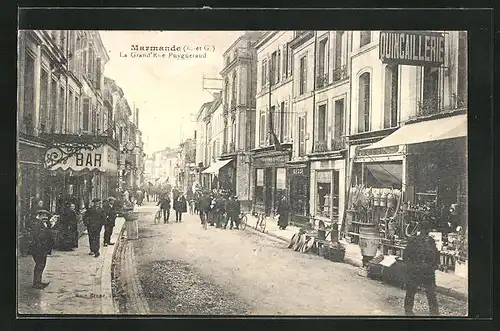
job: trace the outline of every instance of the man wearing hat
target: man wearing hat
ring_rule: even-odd
[[[101,199],[97,198],[92,200],[93,205],[86,213],[84,219],[84,223],[87,227],[89,237],[90,251],[89,255],[94,255],[96,258],[100,256],[99,250],[100,248],[100,233],[102,228],[106,221],[106,215],[102,207]]]
[[[50,214],[47,210],[39,209],[33,216],[27,225],[27,229],[29,244],[28,248],[29,252],[32,256],[35,263],[33,278],[33,288],[39,289],[43,289],[48,286],[49,282],[42,282],[42,275],[46,265],[47,255],[51,254],[54,244],[54,240],[52,235],[50,219]]]
[[[435,291],[436,287],[435,272],[439,265],[440,260],[439,253],[437,249],[435,241],[429,234],[432,225],[427,221],[419,222],[420,232],[417,236],[410,238],[403,254],[403,259],[406,265],[406,294],[404,304],[405,312],[407,316],[413,316],[414,297],[419,287],[423,287],[426,293],[431,316],[439,316],[437,297]]]
[[[230,223],[230,229],[233,229],[233,226],[235,226],[237,230],[239,227],[240,202],[237,200],[237,196],[231,196],[228,201],[227,204],[227,221],[225,225],[224,223],[224,229],[226,229],[228,223]]]
[[[114,201],[117,200],[113,197],[108,197],[107,201],[106,202],[103,207],[106,217],[104,225],[105,230],[104,235],[104,245],[105,247],[109,245],[113,245],[115,244],[111,242],[111,237],[115,223],[118,211]]]

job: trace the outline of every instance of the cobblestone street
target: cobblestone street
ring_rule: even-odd
[[[156,208],[150,204],[140,208],[139,239],[133,243],[138,281],[151,314],[206,314],[295,315],[369,315],[374,316],[403,315],[402,302],[404,298],[404,290],[358,276],[356,267],[341,263],[334,263],[311,254],[303,254],[288,250],[282,241],[250,231],[216,229],[211,227],[204,231],[197,216],[185,214],[182,223],[176,223],[171,216],[170,224],[153,225],[153,214]],[[442,315],[463,316],[467,314],[466,303],[443,295],[438,295]],[[415,306],[416,314],[422,316],[428,313],[425,295],[417,294]],[[140,313],[130,311],[121,313]]]

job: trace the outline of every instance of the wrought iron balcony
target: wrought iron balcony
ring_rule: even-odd
[[[316,86],[317,84],[317,88],[322,88],[328,85],[328,81],[329,77],[327,72],[322,74],[321,74],[315,79],[317,79]]]
[[[314,147],[314,152],[326,152],[327,150],[327,141],[325,140],[319,140],[321,141],[316,141]]]
[[[333,80],[334,82],[342,80],[348,78],[347,67],[348,66],[344,65],[337,68],[334,68],[333,73]]]
[[[417,103],[417,110],[416,117],[427,116],[438,114],[455,110],[463,109],[467,107],[467,95],[465,94],[459,95],[454,93],[450,96],[449,101],[447,105],[441,97],[425,98]]]
[[[339,136],[341,137],[336,137],[331,139],[331,150],[334,151],[342,150],[346,148],[346,141],[345,136]]]

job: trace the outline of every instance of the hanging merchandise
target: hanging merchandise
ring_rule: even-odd
[[[387,207],[390,208],[394,208],[394,194],[391,192],[390,191],[387,195]]]
[[[375,206],[380,206],[381,198],[381,193],[378,189],[374,189],[374,193],[373,204]]]
[[[381,207],[385,207],[387,203],[387,192],[382,192],[380,200],[380,205]]]

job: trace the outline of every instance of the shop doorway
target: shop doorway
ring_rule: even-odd
[[[274,187],[273,168],[266,168],[264,174],[264,179],[265,195],[264,202],[265,208],[265,212],[268,216],[271,212],[273,203],[273,189]]]

